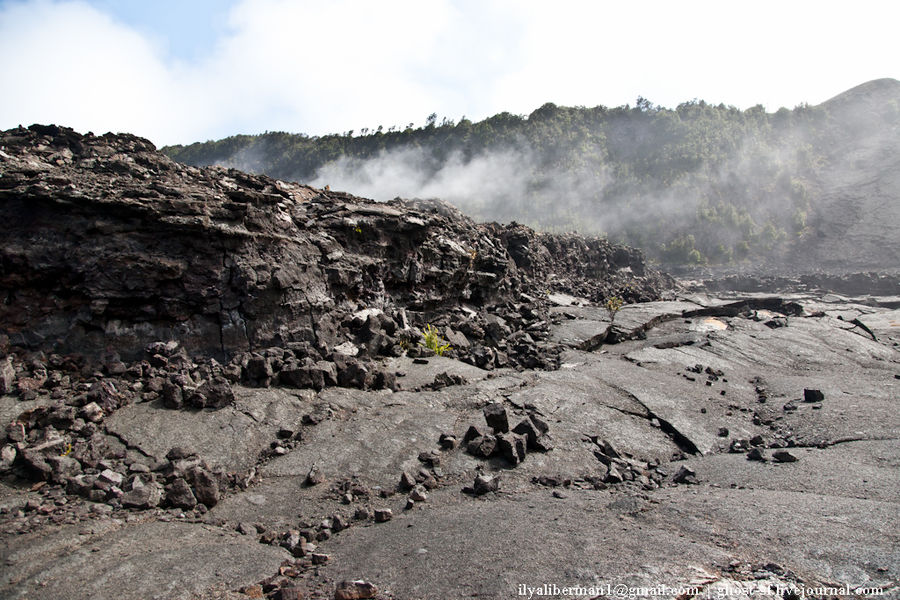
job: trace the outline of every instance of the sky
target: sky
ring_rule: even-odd
[[[642,96],[666,108],[695,98],[745,108],[762,103],[768,110],[818,103],[867,80],[886,77],[900,79],[900,37],[896,33],[900,4],[894,0],[816,1],[643,0],[639,1],[507,0],[0,0],[0,55],[4,92],[0,94],[0,130],[36,122],[66,125],[83,132],[132,132],[161,145],[217,139],[235,134],[285,131],[315,135],[423,123],[431,112],[441,118],[479,120],[503,111],[526,115],[548,101],[567,106],[625,105]]]

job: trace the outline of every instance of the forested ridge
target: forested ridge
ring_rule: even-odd
[[[386,200],[395,196],[442,197],[479,220],[518,221],[543,230],[597,234],[643,248],[650,256],[666,264],[733,264],[749,261],[783,261],[818,235],[818,202],[845,170],[850,178],[879,166],[844,160],[859,147],[876,145],[879,152],[896,157],[900,143],[900,82],[888,79],[868,82],[817,106],[802,105],[769,113],[760,105],[745,110],[693,100],[668,109],[639,97],[633,106],[566,107],[548,103],[526,116],[504,112],[478,122],[428,116],[423,126],[377,128],[316,137],[282,132],[234,136],[225,139],[162,149],[172,158],[193,165],[219,164]]]

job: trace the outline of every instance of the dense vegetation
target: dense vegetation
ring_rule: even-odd
[[[820,189],[821,173],[836,163],[844,147],[873,132],[898,131],[900,111],[895,101],[873,107],[870,101],[861,117],[851,92],[819,106],[804,105],[768,114],[761,105],[745,110],[693,100],[670,110],[639,97],[634,106],[563,107],[548,103],[526,116],[502,113],[479,122],[442,120],[432,113],[422,127],[378,129],[317,137],[282,132],[235,136],[221,140],[163,149],[173,158],[194,165],[222,164],[278,177],[340,188],[361,195],[376,195],[373,178],[388,179],[413,172],[421,184],[412,188],[397,184],[404,195],[441,195],[478,219],[522,222],[544,230],[572,230],[604,236],[644,248],[652,257],[669,264],[723,264],[780,257],[809,234],[808,222]],[[896,82],[889,79],[890,96],[897,99]]]

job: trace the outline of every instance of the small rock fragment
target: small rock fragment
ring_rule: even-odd
[[[7,439],[11,442],[24,442],[26,434],[24,424],[17,421],[8,424],[6,428],[6,433]]]
[[[193,509],[197,504],[197,500],[192,491],[188,483],[182,478],[179,477],[174,479],[172,483],[166,488],[166,502],[171,506],[183,509]]]
[[[695,471],[689,467],[682,465],[673,477],[673,483],[697,484]]]
[[[497,439],[500,452],[509,463],[515,466],[522,462],[526,456],[526,436],[513,433],[500,434]]]
[[[442,449],[447,450],[451,450],[455,449],[458,444],[458,439],[454,435],[447,433],[442,433],[439,439],[439,444]]]
[[[755,447],[750,450],[747,455],[747,460],[763,462],[768,461],[765,455],[761,449]]]
[[[109,469],[105,469],[98,475],[98,480],[106,482],[111,485],[120,486],[124,480],[123,475]]]
[[[416,502],[426,502],[427,498],[424,487],[420,486],[416,486],[409,494],[409,498]]]
[[[476,438],[470,441],[467,446],[467,452],[477,457],[487,458],[493,455],[498,450],[498,442],[496,437],[492,435],[484,435],[486,436]]]
[[[126,507],[141,509],[147,509],[156,507],[160,504],[162,496],[159,486],[154,483],[145,485],[137,486],[124,494],[121,498],[122,505]]]
[[[407,472],[404,471],[401,475],[400,480],[398,486],[402,492],[411,489],[416,486],[416,481],[414,477]]]
[[[775,461],[780,463],[791,462],[795,462],[799,460],[796,456],[785,450],[779,450],[774,452],[772,456]]]
[[[490,434],[490,432],[480,426],[472,425],[467,430],[463,437],[462,441],[464,444],[474,439],[479,437],[483,437]]]
[[[334,596],[334,600],[361,600],[375,598],[378,590],[372,583],[361,580],[355,581],[342,581],[336,587]]]
[[[95,402],[90,402],[81,408],[78,415],[89,422],[98,423],[104,418],[104,410]]]
[[[376,509],[374,512],[374,518],[375,522],[380,523],[390,521],[393,517],[393,513],[391,509]]]
[[[611,466],[608,471],[607,475],[604,479],[604,483],[615,484],[622,483],[624,480],[623,476],[615,466]]]
[[[436,467],[440,466],[441,460],[441,456],[437,453],[432,451],[430,452],[423,452],[418,455],[418,460],[426,465],[430,467]]]
[[[491,492],[496,492],[499,488],[499,484],[500,482],[499,477],[493,477],[485,475],[477,475],[474,481],[473,488],[475,495],[482,495]]]
[[[210,508],[216,505],[220,497],[220,493],[217,481],[213,475],[204,469],[196,467],[187,472],[197,500],[203,504]]]
[[[501,403],[493,403],[483,408],[483,414],[488,425],[496,433],[505,433],[509,431],[509,424],[506,410]]]
[[[0,362],[0,395],[10,394],[14,388],[15,377],[16,373],[11,361],[11,357],[4,357]]]
[[[804,398],[804,402],[809,403],[822,402],[824,399],[824,393],[817,389],[813,389],[807,388],[803,392]]]
[[[324,477],[316,465],[313,465],[309,471],[306,477],[305,481],[307,485],[312,486],[318,485],[324,481]]]

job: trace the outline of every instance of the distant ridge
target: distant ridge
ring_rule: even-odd
[[[895,175],[900,144],[900,80],[883,78],[860,84],[815,106],[805,104],[768,113],[760,105],[745,109],[695,100],[667,109],[640,97],[633,106],[563,107],[549,102],[526,116],[502,113],[478,122],[428,119],[424,126],[315,137],[279,132],[164,148],[170,158],[195,166],[217,164],[323,187],[328,186],[379,200],[422,197],[447,200],[477,220],[523,223],[540,230],[599,234],[641,249],[664,265],[807,270],[820,268],[863,270],[897,267],[900,256],[900,186]]]

